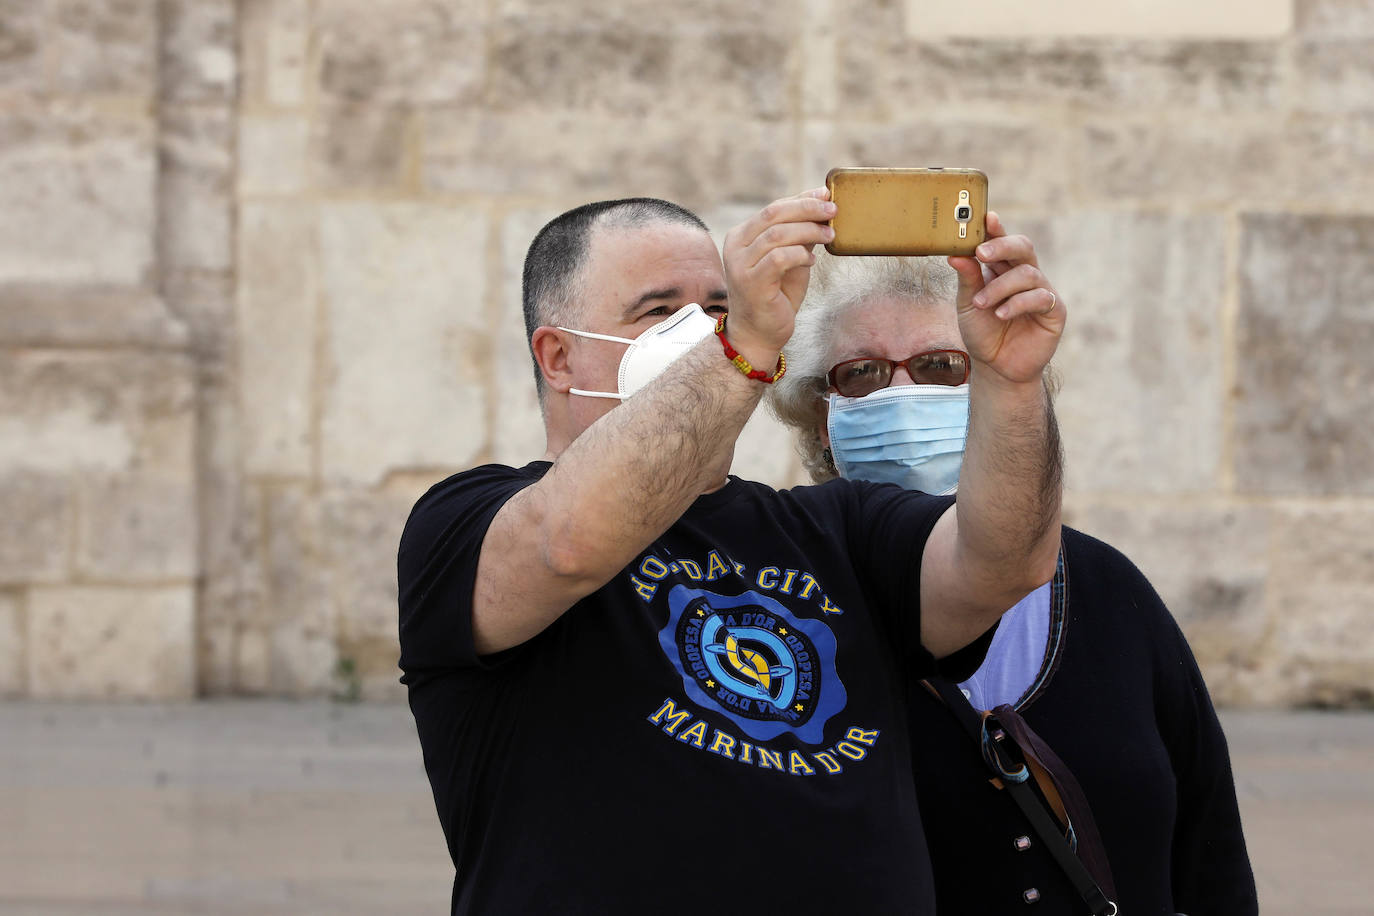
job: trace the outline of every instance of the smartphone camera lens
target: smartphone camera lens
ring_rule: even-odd
[[[962,205],[956,208],[956,219],[961,222],[968,221],[971,217],[971,207],[966,205]]]

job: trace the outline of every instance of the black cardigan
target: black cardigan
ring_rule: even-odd
[[[1123,915],[1170,914],[1243,916],[1258,913],[1256,891],[1242,833],[1226,742],[1196,663],[1181,631],[1143,574],[1119,550],[1065,527],[1060,568],[1051,594],[1051,650],[1034,691],[1018,706],[1024,718],[1072,770],[1091,805],[1109,857]],[[1010,798],[991,786],[975,745],[944,706],[919,685],[912,685],[910,701],[915,781],[935,875],[939,914],[949,916],[1018,912],[1081,914],[1087,909]],[[1032,848],[1017,852],[1014,839],[1029,835]],[[1034,887],[1040,900],[1031,908],[1022,897]]]

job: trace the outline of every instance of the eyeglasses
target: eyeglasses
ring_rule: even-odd
[[[943,349],[921,352],[901,361],[878,357],[869,357],[847,360],[834,365],[827,374],[828,384],[845,397],[861,397],[889,386],[898,365],[905,368],[915,384],[960,386],[968,379],[971,358],[967,352],[953,349]]]

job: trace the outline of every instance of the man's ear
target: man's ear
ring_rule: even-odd
[[[566,394],[573,384],[572,373],[567,339],[563,333],[551,326],[541,326],[535,330],[531,338],[531,348],[548,390]]]

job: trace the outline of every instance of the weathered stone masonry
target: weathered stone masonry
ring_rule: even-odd
[[[989,172],[994,204],[1013,228],[1031,233],[1073,316],[1059,359],[1071,523],[1121,547],[1148,573],[1188,632],[1217,698],[1234,703],[1369,702],[1374,670],[1374,108],[1374,1],[1306,0],[1264,6],[1276,27],[1239,33],[1084,36],[931,35],[916,0],[763,0],[759,3],[535,0],[0,0],[0,696],[162,698],[231,693],[396,695],[394,546],[410,503],[441,476],[485,460],[522,462],[543,452],[518,306],[520,258],[535,229],[558,211],[593,198],[644,193],[681,200],[721,232],[766,200],[818,183],[832,164],[969,164]],[[738,449],[737,471],[781,485],[801,478],[785,434],[761,416]]]

